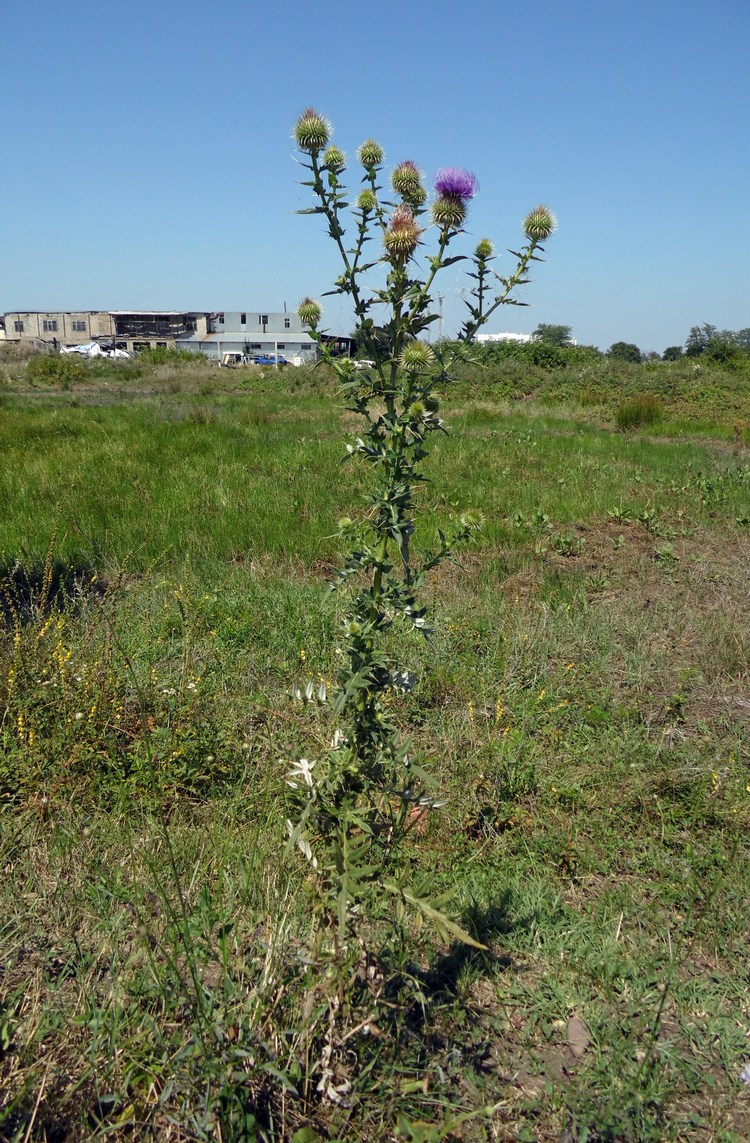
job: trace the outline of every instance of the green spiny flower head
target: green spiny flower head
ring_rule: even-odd
[[[547,239],[556,229],[557,221],[553,213],[545,205],[539,205],[529,212],[523,222],[524,232],[531,241],[541,242]]]
[[[322,308],[319,303],[310,297],[306,297],[299,305],[297,311],[299,317],[303,325],[308,327],[313,330],[316,329],[322,315]]]
[[[358,157],[360,162],[365,169],[369,171],[381,165],[384,158],[383,148],[378,143],[373,140],[367,140],[358,148]]]
[[[466,215],[466,206],[465,201],[456,196],[443,195],[436,199],[432,207],[432,213],[435,224],[442,229],[453,228],[458,229],[463,225]]]
[[[335,145],[330,145],[325,152],[323,161],[325,166],[334,173],[338,174],[345,168],[346,160],[344,153]]]
[[[416,248],[420,234],[420,230],[415,222],[412,210],[406,205],[400,205],[394,209],[388,229],[384,233],[383,239],[387,252],[393,257],[405,260],[409,258]]]
[[[480,260],[485,261],[489,260],[494,255],[494,248],[492,242],[487,239],[481,239],[477,244],[475,251],[475,257]]]
[[[369,188],[365,188],[360,193],[357,199],[356,205],[359,210],[367,214],[374,212],[377,208],[377,199],[375,193]]]
[[[480,510],[474,509],[470,509],[462,514],[460,518],[460,522],[463,527],[473,530],[476,530],[482,527],[484,523],[484,515]]]
[[[413,373],[423,373],[430,372],[434,364],[435,358],[434,351],[426,342],[414,341],[406,345],[401,355],[400,362],[405,371]]]
[[[329,121],[312,107],[308,107],[302,114],[295,125],[293,134],[296,144],[300,150],[310,154],[317,154],[327,146],[332,132],[332,127]]]
[[[417,208],[423,205],[427,197],[427,193],[422,183],[422,177],[416,165],[410,160],[406,160],[398,165],[391,174],[391,184],[394,191],[412,208]]]

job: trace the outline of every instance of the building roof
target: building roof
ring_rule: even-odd
[[[203,343],[223,343],[232,341],[254,343],[266,343],[270,345],[277,343],[293,342],[314,345],[314,341],[307,332],[289,330],[276,333],[265,333],[227,330],[228,331],[203,334],[197,332],[175,337],[175,340],[180,342]]]

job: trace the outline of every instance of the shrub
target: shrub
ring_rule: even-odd
[[[27,379],[33,383],[41,383],[58,384],[64,389],[69,388],[71,384],[79,382],[84,378],[85,372],[83,364],[78,357],[54,354],[49,356],[43,355],[33,357],[29,359],[26,368]]]
[[[633,428],[657,422],[662,416],[662,404],[653,394],[638,394],[624,402],[618,407],[616,415],[617,428],[621,431],[627,431]]]

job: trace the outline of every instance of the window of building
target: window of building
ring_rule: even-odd
[[[285,329],[289,329],[290,327],[290,319],[286,316],[284,320],[284,325]]]
[[[242,326],[246,325],[247,317],[246,313],[241,313],[240,318],[240,322]]]
[[[286,344],[284,343],[277,342],[277,348],[280,349],[286,349]]]
[[[73,332],[86,332],[86,322],[81,320],[72,320],[72,328]]]
[[[264,326],[269,323],[268,322],[268,315],[261,314],[260,316],[259,314],[259,324],[263,325]]]
[[[223,325],[224,323],[224,313],[219,313],[217,316],[217,320],[219,324]]]
[[[14,323],[14,332],[19,333],[24,333],[24,324],[22,320],[15,320]]]
[[[43,332],[57,332],[57,321],[52,319],[43,319]]]
[[[261,343],[250,343],[250,349],[253,350],[259,350],[263,347]]]

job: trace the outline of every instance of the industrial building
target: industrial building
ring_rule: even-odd
[[[96,343],[105,348],[117,348],[131,353],[153,347],[176,348],[202,354],[220,362],[225,353],[238,353],[247,355],[274,354],[295,363],[315,359],[316,343],[304,329],[296,313],[236,311],[118,311],[45,312],[39,311],[12,312],[5,315],[5,341],[54,348]]]
[[[297,313],[278,312],[222,311],[204,315],[205,320],[189,335],[177,337],[174,342],[177,348],[199,353],[220,361],[226,353],[238,353],[249,356],[270,355],[281,357],[294,364],[315,359],[316,343],[304,329]]]

